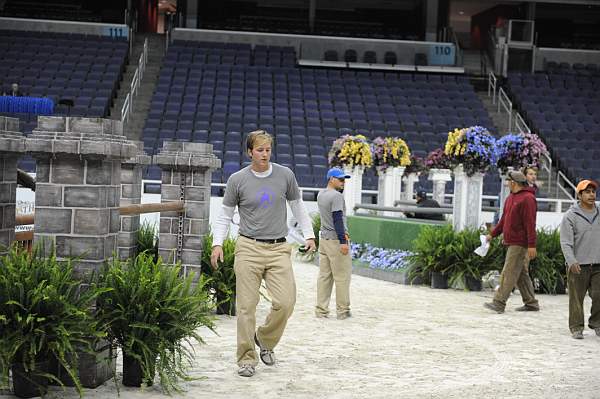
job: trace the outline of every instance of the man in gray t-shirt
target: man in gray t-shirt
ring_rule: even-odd
[[[289,169],[278,164],[272,163],[272,172],[269,176],[260,178],[253,173],[248,166],[231,175],[227,183],[223,204],[230,207],[239,206],[240,221],[239,234],[248,237],[263,239],[275,239],[284,237],[288,234],[286,201],[294,201],[300,199],[300,191],[293,172]]]
[[[332,168],[327,173],[328,182],[326,190],[319,193],[317,199],[321,220],[319,252],[320,256],[320,270],[317,283],[317,303],[315,313],[317,317],[327,317],[329,312],[329,303],[334,282],[336,287],[336,311],[338,319],[344,319],[350,316],[350,307],[349,290],[352,266],[348,240],[346,217],[346,208],[342,192],[346,178],[351,178],[338,168]]]
[[[286,167],[270,162],[273,137],[264,130],[250,132],[246,141],[246,152],[251,161],[249,166],[231,175],[227,182],[221,213],[213,225],[213,243],[211,262],[213,268],[218,269],[218,261],[223,261],[224,255],[222,246],[236,207],[240,216],[240,227],[235,249],[234,269],[236,277],[237,351],[238,375],[251,378],[255,373],[259,358],[267,367],[275,364],[274,349],[279,342],[294,308],[296,296],[296,289],[291,259],[291,246],[286,242],[287,228],[287,203],[300,225],[309,251],[316,249],[312,224],[301,198],[297,182],[292,171]],[[267,293],[271,298],[271,310],[263,325],[256,328],[256,307],[260,298],[261,280],[266,282]],[[256,345],[260,349],[257,357]]]

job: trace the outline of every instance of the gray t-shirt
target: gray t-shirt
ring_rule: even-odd
[[[343,194],[333,189],[327,189],[318,193],[317,200],[321,221],[321,229],[320,227],[321,238],[326,239],[338,239],[337,233],[336,233],[333,221],[332,212],[339,211],[343,212],[344,231],[347,232],[346,213],[346,208]]]
[[[300,193],[296,179],[292,171],[288,168],[272,162],[272,173],[266,177],[257,177],[248,166],[230,176],[227,182],[223,202],[225,206],[233,207],[237,206],[240,216],[240,224],[239,233],[245,236],[261,239],[273,239],[285,237],[288,233],[286,201],[292,201],[300,199]]]

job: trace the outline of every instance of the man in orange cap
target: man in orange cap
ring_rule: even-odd
[[[600,337],[600,208],[595,204],[598,185],[594,180],[583,180],[578,183],[576,190],[578,201],[564,215],[560,229],[560,240],[562,249],[568,269],[569,319],[569,326],[573,339],[583,339],[584,319],[583,303],[587,291],[592,299],[591,313],[588,323],[589,328],[594,329],[596,334]]]

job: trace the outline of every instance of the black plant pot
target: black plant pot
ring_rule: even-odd
[[[93,354],[80,349],[76,351],[78,359],[76,371],[79,381],[84,388],[96,388],[113,377],[116,372],[116,350],[106,341],[100,341],[95,344]],[[76,385],[66,369],[60,364],[56,358],[51,358],[49,372],[57,377],[64,386],[73,387]],[[50,385],[59,385],[58,381],[50,381]],[[66,357],[68,362],[72,362],[70,357]]]
[[[13,364],[11,370],[12,370],[13,390],[15,396],[22,398],[30,398],[45,395],[48,385],[48,379],[45,377],[33,374],[25,370],[22,364]],[[48,361],[42,361],[37,363],[36,364],[36,370],[42,373],[47,373],[48,369]]]
[[[221,295],[217,294],[216,297],[217,304],[216,309],[216,315],[225,315],[236,316],[236,309],[235,294],[233,294],[228,300],[226,295],[224,294]]]
[[[447,289],[448,287],[448,275],[444,273],[438,272],[432,272],[431,275],[431,288],[438,289]]]
[[[469,275],[465,277],[465,283],[469,291],[481,291],[482,289],[482,280]]]
[[[153,385],[153,380],[144,380],[144,376],[140,362],[136,359],[125,354],[123,356],[123,377],[122,382],[124,386],[133,387],[141,387],[142,381],[143,381],[149,386]]]

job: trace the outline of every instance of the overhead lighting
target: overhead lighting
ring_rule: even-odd
[[[458,11],[459,15],[464,15],[464,11],[459,11],[459,13]]]

